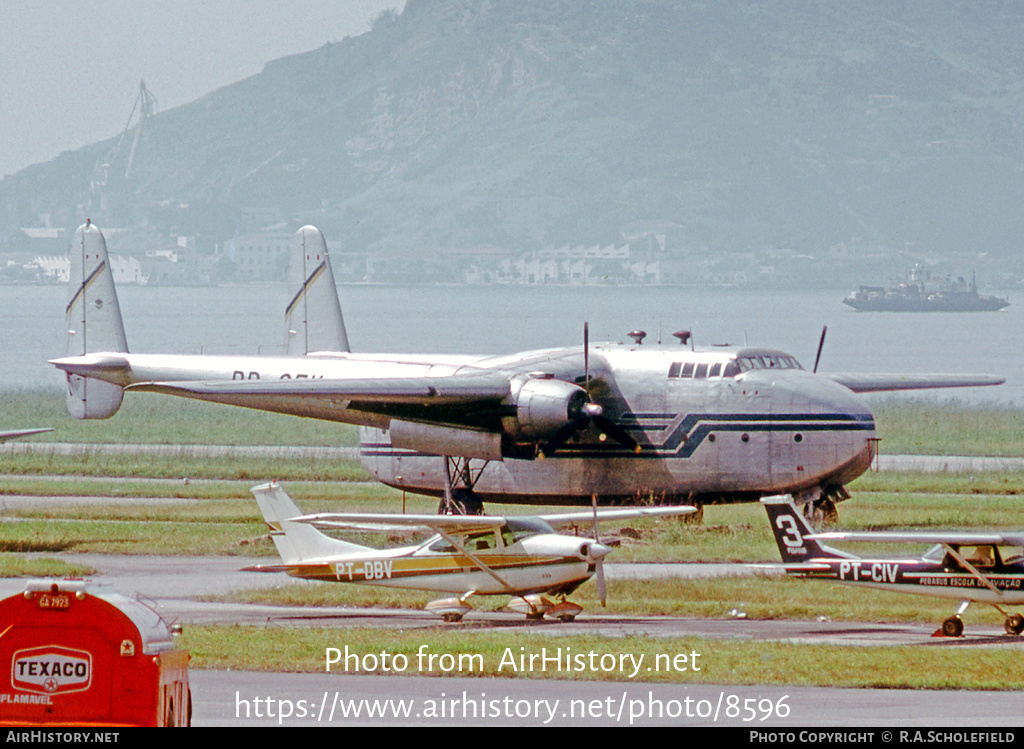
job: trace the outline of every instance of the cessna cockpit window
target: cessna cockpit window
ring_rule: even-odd
[[[501,530],[502,537],[505,545],[509,546],[526,537],[541,534],[549,534],[555,532],[551,526],[546,522],[537,518],[509,518]]]
[[[1001,558],[1003,564],[1018,563],[1024,556],[1024,547],[1018,546],[1000,546],[999,551]]]
[[[495,537],[493,531],[487,531],[478,533],[468,534],[463,541],[463,547],[470,551],[478,551],[491,549],[495,548]],[[446,539],[442,538],[434,542],[430,547],[430,551],[441,553],[453,553],[457,551],[456,547]]]

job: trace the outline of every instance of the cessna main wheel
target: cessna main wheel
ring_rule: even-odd
[[[958,616],[953,616],[948,618],[943,622],[942,629],[943,635],[949,637],[958,637],[962,636],[963,630],[963,624],[962,619]]]
[[[1018,636],[1024,632],[1024,616],[1018,614],[1014,614],[1006,618],[1004,625],[1007,634]]]

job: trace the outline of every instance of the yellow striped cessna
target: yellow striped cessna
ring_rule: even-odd
[[[277,482],[271,482],[252,489],[283,564],[250,566],[247,571],[281,572],[304,579],[445,592],[453,595],[429,603],[426,608],[441,615],[447,621],[459,621],[472,608],[466,601],[473,595],[507,595],[513,598],[508,607],[537,619],[547,616],[571,622],[583,608],[564,598],[596,574],[600,600],[606,602],[602,559],[612,550],[600,541],[598,521],[616,521],[640,517],[682,516],[697,511],[691,506],[641,507],[519,517],[358,513],[305,515]],[[424,543],[381,550],[333,538],[321,532],[318,528],[386,531],[428,529],[436,533]],[[593,522],[593,538],[561,534],[555,528],[579,527]],[[560,602],[552,602],[546,595],[559,596]]]
[[[995,385],[1004,381],[992,376],[827,374],[804,370],[793,356],[776,349],[741,346],[697,348],[683,331],[678,346],[646,345],[639,330],[630,343],[590,343],[585,326],[582,345],[501,355],[360,354],[350,352],[323,235],[311,225],[298,230],[293,244],[285,356],[192,356],[129,353],[102,233],[88,222],[76,232],[72,254],[65,356],[51,362],[67,374],[67,407],[77,418],[106,418],[118,411],[124,391],[147,391],[359,425],[362,463],[381,483],[442,499],[442,509],[479,513],[484,501],[532,504],[626,504],[654,495],[662,502],[702,505],[718,502],[753,501],[772,494],[791,493],[805,509],[834,514],[836,501],[849,497],[844,486],[869,468],[876,439],[873,415],[857,393],[925,388]]]

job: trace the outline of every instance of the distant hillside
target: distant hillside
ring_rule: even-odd
[[[316,223],[350,249],[414,255],[485,246],[526,251],[562,243],[620,243],[629,227],[676,226],[666,251],[680,255],[783,248],[818,257],[831,248],[887,247],[975,260],[982,251],[994,267],[1021,266],[1024,182],[1024,55],[1019,54],[1024,6],[1013,3],[942,2],[680,2],[676,0],[410,0],[402,15],[385,14],[366,35],[268,63],[262,73],[155,117],[140,145],[130,179],[114,168],[108,182],[110,222],[142,221],[228,239],[244,213]],[[112,140],[62,155],[0,181],[0,229],[5,234],[48,211],[71,229],[83,218],[94,166],[116,143]]]

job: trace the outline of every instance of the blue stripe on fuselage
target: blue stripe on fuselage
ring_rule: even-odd
[[[658,458],[690,458],[708,435],[716,431],[739,432],[823,432],[873,431],[875,427],[871,414],[818,413],[802,414],[720,414],[706,413],[688,415],[680,420],[661,444],[642,444],[640,454],[612,442],[563,445],[547,459],[603,457]],[[665,413],[649,414],[626,413],[616,422],[628,431],[642,430],[645,434],[655,431],[662,432],[671,427],[671,423],[661,427],[643,426],[640,421],[659,420],[673,422],[678,415]],[[397,449],[388,443],[367,443],[361,445],[361,455],[366,456],[388,456],[396,453],[405,456],[429,454],[415,451]]]

